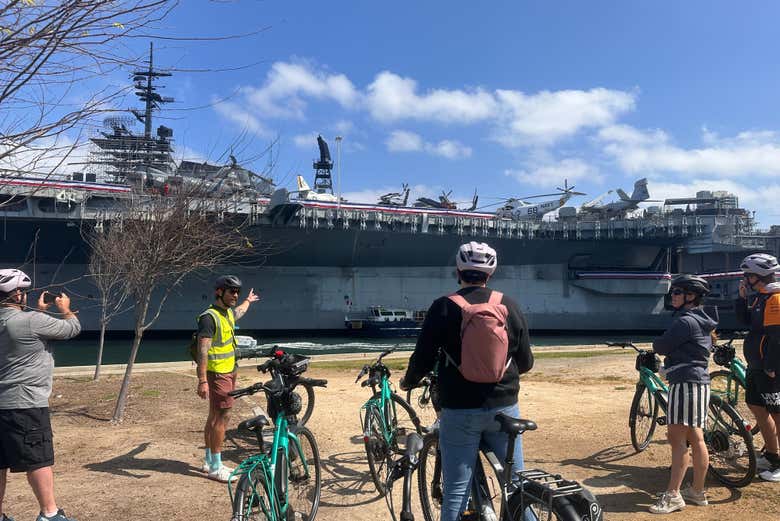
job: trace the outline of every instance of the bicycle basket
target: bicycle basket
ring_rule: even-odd
[[[279,372],[286,376],[296,376],[305,372],[308,368],[310,358],[297,354],[287,353],[281,358],[281,362]]]
[[[722,345],[724,346],[716,346],[713,358],[716,363],[717,364],[724,367],[729,367],[736,355],[736,349],[732,346]]]
[[[636,361],[636,370],[639,371],[643,367],[644,367],[657,374],[661,363],[659,358],[654,353],[650,352],[643,352],[638,355]]]

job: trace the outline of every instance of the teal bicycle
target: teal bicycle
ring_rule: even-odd
[[[271,422],[263,415],[241,422],[238,428],[255,434],[261,452],[242,461],[230,477],[236,476],[238,481],[234,491],[228,484],[233,510],[231,521],[312,521],[317,513],[321,491],[321,464],[317,445],[313,434],[305,427],[296,423],[296,416],[301,410],[301,399],[287,379],[306,371],[309,358],[288,354],[268,361],[258,367],[259,371],[271,373],[272,379],[269,383],[258,383],[246,388],[233,391],[228,394],[235,397],[251,395],[261,391],[265,393],[268,399],[269,413],[274,420],[273,442],[267,451],[263,437],[263,428]]]
[[[373,395],[362,407],[361,423],[365,448],[371,477],[380,495],[385,495],[388,472],[392,465],[393,454],[404,455],[407,435],[413,432],[422,435],[422,429],[420,421],[412,407],[400,396],[393,391],[390,382],[390,369],[381,361],[384,357],[393,352],[394,348],[383,352],[373,364],[364,366],[356,379],[356,383],[364,377],[369,377],[361,383],[362,387],[371,387]]]
[[[747,332],[734,332],[728,336],[728,341],[714,346],[713,357],[714,362],[724,368],[710,373],[711,385],[711,393],[719,395],[733,407],[746,420],[750,420],[753,416],[745,400],[746,394],[746,381],[747,365],[736,354],[736,349],[732,345],[734,340],[746,338]],[[759,424],[748,426],[754,436],[760,432]]]
[[[754,450],[753,437],[746,423],[736,410],[717,394],[711,393],[706,424],[703,430],[704,439],[709,453],[709,474],[728,487],[743,487],[752,482],[756,471],[756,455]],[[629,415],[629,423],[632,445],[638,453],[647,448],[652,439],[656,425],[667,425],[668,395],[669,389],[657,374],[660,367],[660,360],[654,352],[640,349],[630,342],[607,342],[608,346],[625,348],[630,346],[638,353],[635,367],[640,374]]]

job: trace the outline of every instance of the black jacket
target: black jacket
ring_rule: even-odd
[[[709,308],[697,307],[683,312],[676,315],[673,322],[663,335],[653,341],[653,350],[657,353],[666,356],[664,364],[668,381],[673,384],[687,382],[706,384],[710,382],[707,368],[712,346],[711,332],[716,328],[718,321],[717,308]]]
[[[749,369],[758,370],[773,370],[780,373],[780,292],[762,292],[751,296],[746,299],[738,298],[735,303],[735,309],[738,320],[742,323],[749,326],[750,330],[743,343],[743,353]]]
[[[441,407],[456,409],[479,408],[495,408],[516,403],[519,389],[519,375],[531,369],[533,365],[533,355],[531,351],[527,322],[515,302],[504,294],[502,301],[509,313],[507,320],[509,358],[513,359],[501,381],[497,383],[476,383],[465,380],[457,368],[461,359],[461,344],[460,333],[462,314],[460,307],[445,296],[434,301],[427,313],[415,350],[410,359],[404,382],[414,384],[432,370],[438,360],[438,370]],[[487,303],[492,290],[484,287],[467,287],[456,292],[471,304]],[[449,363],[441,350],[445,350],[455,363]]]

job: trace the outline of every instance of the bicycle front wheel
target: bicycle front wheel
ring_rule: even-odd
[[[441,473],[441,460],[438,448],[438,434],[429,434],[424,439],[423,447],[419,453],[418,478],[418,489],[421,502],[421,508],[425,521],[439,521],[443,496]]]
[[[646,449],[652,439],[657,422],[659,404],[656,398],[644,384],[638,383],[636,389],[630,411],[629,422],[632,445],[638,453]]]
[[[711,394],[706,427],[704,431],[704,438],[709,454],[709,472],[719,481],[728,487],[743,487],[751,483],[756,473],[756,455],[754,449],[753,438],[743,419],[733,407],[716,395]]]
[[[737,378],[730,371],[724,370],[719,370],[710,374],[711,384],[710,382],[711,394],[717,394],[737,411],[738,414],[749,424],[754,417],[748,406],[745,400],[746,396],[746,390],[741,381]],[[754,425],[748,427],[753,436],[758,435],[760,428],[756,421]]]
[[[423,427],[431,427],[437,419],[437,414],[434,408],[431,395],[431,385],[413,388],[407,391],[406,398],[407,403],[415,410],[420,422]]]
[[[389,421],[388,426],[391,430],[393,434],[390,447],[394,453],[403,454],[405,451],[407,434],[414,432],[422,435],[422,427],[419,419],[413,408],[399,395],[392,393],[389,400],[385,405],[385,418]],[[374,397],[378,401],[381,395],[378,392]]]
[[[380,496],[384,496],[386,492],[386,482],[387,474],[391,460],[391,451],[386,441],[383,433],[382,420],[380,413],[374,406],[367,409],[364,426],[364,443],[371,477]]]
[[[258,473],[245,474],[241,477],[236,487],[236,491],[233,501],[233,513],[230,521],[253,521],[270,520],[274,518],[270,511],[271,506],[269,501],[268,490],[266,485],[260,477],[263,473],[257,472]]]
[[[301,396],[302,404],[302,409],[301,407],[302,414],[299,416],[297,424],[301,426],[305,425],[311,417],[313,412],[315,401],[315,394],[314,387],[310,384],[304,383],[300,383],[293,389]]]
[[[288,495],[288,507],[294,514],[296,521],[312,521],[315,517],[319,506],[321,491],[321,465],[319,453],[315,438],[311,431],[304,427],[298,425],[293,431],[298,440],[297,444],[291,440],[289,452]]]

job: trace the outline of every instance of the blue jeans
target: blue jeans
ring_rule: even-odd
[[[514,417],[519,417],[519,406],[515,405],[489,409],[442,409],[440,417],[439,445],[441,453],[443,498],[441,517],[441,521],[457,521],[466,508],[470,492],[470,485],[480,446],[483,446],[494,452],[499,460],[503,461],[506,455],[508,439],[506,434],[500,432],[499,425],[494,419],[499,412]],[[517,436],[515,444],[513,471],[523,470],[523,457],[521,436]]]

